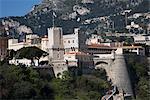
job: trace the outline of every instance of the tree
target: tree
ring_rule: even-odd
[[[13,94],[14,98],[27,98],[25,99],[34,98],[36,95],[36,91],[33,86],[33,84],[27,81],[23,81],[19,82],[16,82],[13,86],[14,91]]]
[[[53,100],[53,90],[50,84],[49,85],[50,80],[45,79],[41,77],[40,77],[42,73],[39,73],[31,67],[23,67],[12,65],[7,65],[5,64],[0,66],[0,99],[4,100],[13,99],[13,100],[16,99],[48,99]]]
[[[150,96],[150,91],[149,93],[150,88],[149,79],[148,71],[149,71],[148,67],[149,65],[146,57],[131,55],[126,55],[126,57],[127,65],[129,69],[129,73],[131,77],[133,89],[135,93],[136,100],[148,100]]]
[[[48,53],[34,46],[32,47],[24,47],[18,50],[17,49],[16,58],[22,58],[20,59],[25,58],[31,60],[31,66],[33,64],[34,66],[34,59],[38,60],[38,65],[39,63],[39,59],[43,56],[49,55],[48,54]]]
[[[17,52],[12,49],[8,51],[7,59],[8,58],[10,60],[14,59],[12,58],[15,57],[16,53]]]
[[[65,71],[62,76],[62,79],[52,79],[51,84],[53,88],[54,92],[55,100],[86,100],[95,100],[102,96],[110,86],[109,82],[106,81],[108,80],[104,77],[101,77],[101,75],[106,75],[104,70],[100,70],[100,71],[95,70],[89,75],[73,76],[71,72]]]

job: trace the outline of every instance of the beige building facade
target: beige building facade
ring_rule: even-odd
[[[0,36],[0,61],[4,59],[7,55],[8,42],[8,38],[3,36]]]

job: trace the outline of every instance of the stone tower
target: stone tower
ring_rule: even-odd
[[[124,55],[116,55],[115,57],[114,64],[112,65],[113,67],[111,69],[111,75],[113,84],[117,86],[119,90],[120,91],[124,91],[126,97],[127,96],[133,96],[133,93],[130,79],[127,68],[125,60]]]
[[[63,38],[62,34],[63,36],[62,28],[56,27],[51,27],[53,28],[48,28],[48,38],[49,44],[48,42],[49,54],[49,59],[50,63],[52,66],[54,70],[55,76],[57,77],[61,77],[58,75],[62,75],[63,72],[67,70],[67,66],[64,60],[64,47],[63,42]]]
[[[79,51],[86,52],[87,51],[87,47],[86,42],[87,37],[83,30],[79,28],[75,28],[75,30],[74,31],[78,38]]]

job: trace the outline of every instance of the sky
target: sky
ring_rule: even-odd
[[[1,17],[16,16],[23,16],[29,12],[32,8],[32,6],[40,3],[42,1],[40,0],[0,0],[0,19]]]

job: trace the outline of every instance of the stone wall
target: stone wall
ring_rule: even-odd
[[[101,68],[105,69],[107,73],[108,78],[109,82],[110,80],[114,86],[118,86],[116,87],[120,90],[118,91],[124,91],[125,94],[129,96],[132,96],[133,94],[131,83],[129,75],[126,64],[125,60],[124,55],[122,55],[116,54],[115,57],[115,59],[108,58],[106,59],[100,59],[102,58],[97,59],[94,61],[95,65],[95,67],[96,69]]]
[[[130,79],[127,68],[124,56],[122,55],[116,55],[113,65],[111,67],[111,73],[110,71],[112,78],[112,80],[113,84],[117,86],[119,90],[123,90],[127,95],[133,95],[133,93]]]

